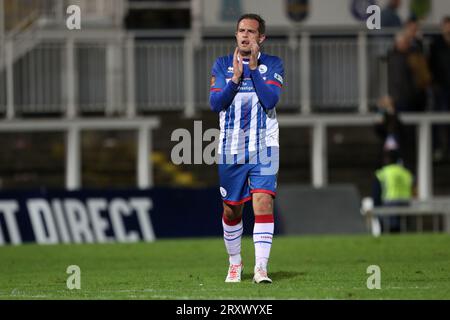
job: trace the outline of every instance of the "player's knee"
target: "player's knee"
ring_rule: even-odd
[[[242,206],[232,206],[225,204],[224,205],[223,215],[229,220],[234,220],[238,218],[242,215]]]
[[[234,213],[232,209],[228,207],[225,207],[224,205],[224,209],[223,214],[226,218],[230,220],[234,219]]]
[[[255,213],[258,214],[269,214],[273,213],[273,200],[271,195],[265,194],[259,194],[254,196],[254,205]]]

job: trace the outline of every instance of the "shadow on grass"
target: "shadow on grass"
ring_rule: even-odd
[[[280,271],[270,272],[270,269],[269,271],[269,277],[274,281],[285,280],[303,276],[307,273],[306,272],[302,272],[284,271]],[[253,278],[253,273],[244,272],[242,276],[242,280],[252,280]]]

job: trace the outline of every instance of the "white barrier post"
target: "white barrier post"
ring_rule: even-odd
[[[81,175],[80,152],[80,130],[78,126],[74,125],[68,127],[66,134],[67,136],[66,143],[66,186],[67,190],[75,190],[81,188],[81,181],[80,177]]]
[[[149,150],[151,150],[150,142],[151,140],[149,136],[150,135],[150,131],[148,127],[143,125],[139,128],[138,135],[138,146],[137,169],[137,181],[139,189],[145,189],[153,186],[153,178],[151,166],[151,162],[149,158]]]
[[[310,63],[310,34],[307,32],[302,32],[301,36],[300,51],[300,60],[301,64],[300,77],[301,108],[300,112],[304,114],[311,114],[311,97],[310,99],[311,91]]]
[[[135,83],[135,56],[134,54],[135,44],[133,36],[129,36],[126,42],[127,69],[127,78],[126,82],[127,90],[127,109],[126,113],[128,118],[132,118],[136,116],[136,106]]]
[[[364,114],[368,112],[368,67],[367,40],[367,36],[365,32],[362,31],[358,33],[358,77],[359,91],[358,89],[359,97],[359,113]]]
[[[74,39],[72,36],[68,36],[66,44],[66,69],[65,67],[66,75],[66,104],[67,102],[66,111],[66,118],[72,118],[76,117],[77,113],[75,99],[76,93],[76,83],[75,78],[76,80],[75,71],[76,73],[75,64],[75,50]]]
[[[311,160],[312,174],[312,183],[315,188],[319,188],[323,187],[327,185],[327,140],[326,133],[327,131],[324,123],[316,122],[313,127],[312,144],[312,156]]]
[[[195,81],[194,68],[194,49],[193,38],[192,34],[189,33],[185,36],[184,43],[184,92],[185,106],[184,113],[185,117],[190,118],[194,117],[195,113],[194,98],[194,92],[195,88],[194,85]]]
[[[430,122],[426,120],[422,120],[418,126],[418,166],[417,170],[418,174],[418,195],[420,200],[426,200],[430,198],[432,194],[432,170],[431,147],[432,143],[431,132],[431,126]]]
[[[8,39],[5,44],[5,51],[6,73],[6,82],[7,100],[6,98],[7,104],[6,117],[10,120],[14,118],[15,114],[14,105],[14,73],[13,48],[14,44],[12,39]]]

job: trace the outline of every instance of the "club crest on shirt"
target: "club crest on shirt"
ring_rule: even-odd
[[[229,66],[231,67],[228,67],[228,71],[229,73],[233,73],[234,71],[233,67]]]
[[[266,65],[262,64],[258,67],[260,73],[262,74],[266,73],[268,69]]]
[[[222,196],[222,197],[226,197],[227,196],[227,192],[225,188],[221,187],[220,188],[220,192]]]
[[[216,77],[214,76],[211,77],[210,86],[213,87],[214,87],[216,82]]]

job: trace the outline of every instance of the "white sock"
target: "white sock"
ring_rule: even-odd
[[[226,249],[229,256],[229,260],[230,264],[241,264],[241,240],[243,231],[243,227],[242,218],[239,218],[235,220],[229,220],[223,216],[222,222],[224,231],[224,240]]]
[[[270,254],[274,230],[274,222],[273,215],[261,215],[259,216],[255,216],[255,222],[254,226],[253,237],[255,249],[255,262],[256,266],[261,268],[267,272],[267,266]]]

